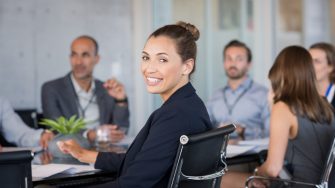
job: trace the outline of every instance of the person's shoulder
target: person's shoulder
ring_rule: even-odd
[[[64,85],[67,79],[71,79],[66,77],[68,76],[63,77],[65,76],[61,77],[59,77],[45,82],[42,87],[54,87],[62,85]]]
[[[279,101],[274,104],[273,105],[271,111],[271,124],[273,123],[274,126],[277,125],[283,126],[292,127],[295,129],[296,129],[298,124],[297,121],[297,115],[293,112],[291,110],[290,106],[283,102],[284,101]]]
[[[223,93],[224,87],[220,87],[222,88],[215,89],[213,93],[210,97],[208,101],[212,101],[221,100],[223,97]]]
[[[164,110],[165,113],[173,114],[177,116],[183,117],[190,116],[195,116],[203,112],[206,108],[204,103],[197,94],[190,96],[181,100],[177,100],[165,105]]]
[[[255,81],[253,81],[253,87],[252,85],[253,90],[255,90],[263,93],[267,93],[269,90],[267,87]]]
[[[216,89],[215,89],[212,95],[213,96],[222,95],[223,93],[223,89],[224,91],[225,87],[221,87]]]
[[[286,115],[291,114],[293,114],[290,109],[290,108],[286,103],[282,101],[277,101],[279,102],[274,103],[272,107],[272,112],[278,112],[278,113],[283,115],[284,118],[286,113]]]
[[[154,117],[159,119],[161,120],[175,122],[175,126],[179,126],[181,123],[185,127],[203,125],[202,121],[203,123],[207,118],[210,125],[209,121],[210,122],[206,108],[203,102],[199,97],[195,96],[193,97],[189,97],[182,100],[177,100],[170,103],[162,106],[162,107],[155,111]]]

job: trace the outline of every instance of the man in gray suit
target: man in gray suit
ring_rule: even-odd
[[[109,129],[111,135],[112,141],[118,141],[123,138],[125,132],[120,130],[129,128],[129,113],[127,97],[123,85],[115,79],[111,79],[104,83],[101,81],[93,77],[93,72],[95,65],[99,62],[98,45],[95,39],[89,36],[84,35],[77,38],[72,42],[71,49],[70,59],[72,71],[64,77],[45,83],[42,87],[42,104],[43,114],[45,118],[55,119],[61,116],[68,118],[73,115],[77,115],[77,117],[83,117],[87,123],[87,130],[82,134],[90,141],[94,141],[96,137],[96,128],[102,126]]]
[[[0,97],[0,135],[4,137],[7,142],[14,144],[20,147],[31,147],[40,146],[46,149],[49,141],[54,137],[53,133],[46,131],[42,129],[33,129],[27,126],[14,111],[9,102],[3,98]]]

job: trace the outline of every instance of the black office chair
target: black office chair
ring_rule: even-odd
[[[24,150],[24,151],[2,152],[0,152],[0,187],[3,188],[31,188],[32,186],[32,177],[31,162],[33,158],[33,153],[29,150]]]
[[[168,188],[218,188],[220,185],[222,175],[227,171],[226,157],[226,148],[229,138],[229,134],[235,130],[235,125],[231,124],[226,126],[208,131],[207,132],[189,136],[184,135],[180,137],[180,143],[170,178]]]
[[[37,117],[38,113],[37,114],[37,109],[16,109],[15,111],[23,121],[26,124],[30,127],[35,129],[38,128],[38,121]]]
[[[247,179],[246,184],[246,188],[268,187],[295,187],[293,188],[300,187],[304,187],[309,188],[307,187],[324,188],[334,188],[335,186],[335,185],[330,185],[328,184],[334,161],[335,161],[335,137],[329,152],[327,161],[323,172],[319,184],[314,184],[307,182],[295,181],[286,179],[274,178],[265,177],[259,176],[252,176]]]
[[[4,147],[16,147],[16,144],[7,142],[7,141],[1,134],[0,132],[0,145]]]

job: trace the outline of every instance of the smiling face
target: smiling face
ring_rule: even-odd
[[[315,48],[313,48],[309,50],[309,51],[313,59],[313,64],[315,71],[317,81],[320,82],[326,80],[330,82],[329,77],[329,76],[333,69],[331,65],[328,63],[327,59],[326,54],[323,50]]]
[[[192,70],[194,65],[194,59],[189,59],[183,62],[179,54],[177,53],[175,43],[173,40],[165,36],[158,36],[156,37],[150,37],[147,42],[144,48],[142,53],[142,57],[141,70],[144,77],[145,82],[147,86],[147,90],[151,93],[160,94],[163,100],[165,101],[177,90],[189,82],[189,75]]]
[[[96,51],[94,43],[90,39],[84,38],[79,38],[74,41],[71,46],[71,50],[70,59],[72,68],[72,72],[76,80],[81,80],[93,78],[92,77],[94,67],[98,62],[99,61],[99,57],[96,53]]]

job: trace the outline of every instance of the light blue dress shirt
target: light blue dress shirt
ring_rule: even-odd
[[[255,82],[249,77],[234,91],[227,85],[223,88],[216,90],[207,103],[207,109],[210,116],[212,122],[214,126],[218,126],[221,124],[226,124],[233,123],[242,125],[246,128],[244,134],[246,140],[268,137],[269,135],[269,128],[270,114],[268,102],[267,97],[268,93],[268,89]],[[236,137],[236,133],[231,136]]]
[[[5,138],[7,142],[13,143],[20,147],[31,147],[38,146],[39,144],[40,137],[43,131],[42,129],[33,129],[27,126],[14,111],[9,102],[3,98],[0,97],[0,134]]]

